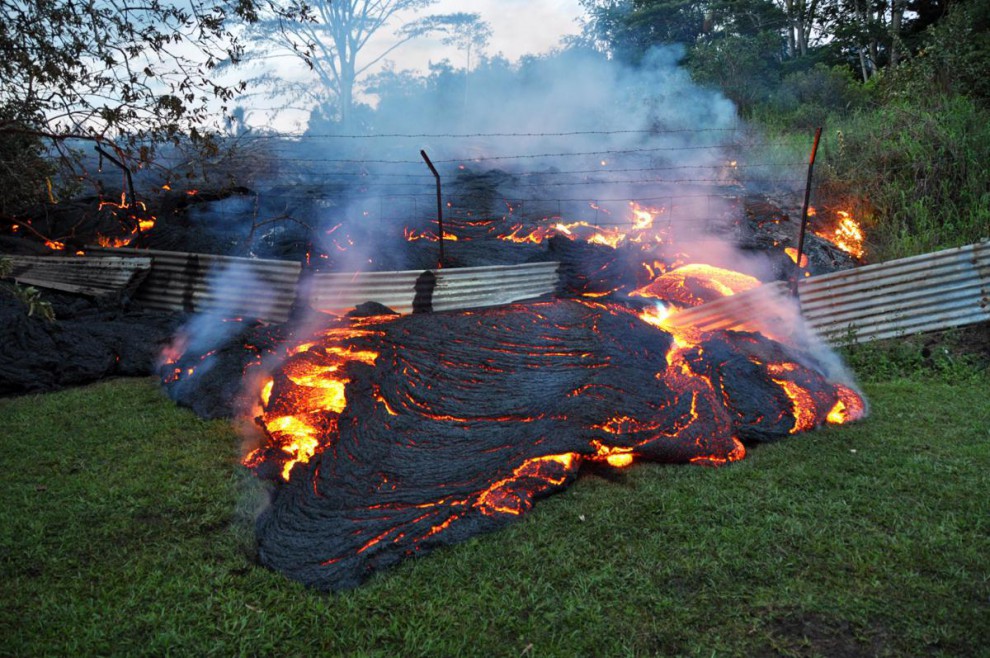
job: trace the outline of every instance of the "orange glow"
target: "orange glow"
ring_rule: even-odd
[[[649,208],[641,206],[633,201],[629,203],[633,216],[633,230],[644,230],[652,228],[653,223],[655,216],[663,212],[663,209]]]
[[[775,383],[777,383],[791,400],[793,409],[794,423],[789,433],[792,434],[813,429],[816,423],[817,413],[817,406],[814,398],[808,390],[796,383],[783,377],[796,369],[796,365],[792,363],[782,363],[780,364],[767,364],[766,368]]]
[[[404,236],[407,241],[425,240],[435,242],[439,242],[440,239],[438,235],[429,231],[416,231],[408,228],[404,230]],[[449,232],[445,231],[443,237],[445,241],[458,241],[458,236]],[[354,246],[352,242],[350,246]]]
[[[611,446],[606,445],[597,440],[593,440],[592,445],[596,450],[596,454],[589,458],[595,461],[604,461],[614,468],[622,468],[628,466],[633,463],[634,459],[633,449],[625,447]]]
[[[609,465],[615,468],[623,468],[633,463],[633,455],[630,453],[615,453],[607,456],[606,460]]]
[[[860,225],[847,211],[840,210],[835,212],[836,217],[834,225],[830,228],[814,230],[815,234],[832,243],[837,247],[856,258],[862,258],[865,253],[865,239],[863,231]],[[809,216],[812,214],[809,209]]]
[[[498,514],[520,515],[532,506],[532,496],[540,491],[563,485],[580,460],[580,456],[574,453],[565,453],[557,455],[548,455],[525,460],[521,465],[514,469],[513,474],[494,483],[480,495],[474,504],[482,513],[490,516]],[[540,480],[545,486],[527,486],[520,491],[513,486],[523,479]]]
[[[272,378],[268,378],[266,382],[262,387],[260,392],[260,396],[263,406],[267,406],[269,402],[274,383],[274,381]]]
[[[866,407],[863,398],[850,388],[840,384],[836,384],[835,387],[839,398],[827,416],[827,422],[834,424],[842,424],[851,422],[862,419],[866,414]]]
[[[113,238],[98,234],[96,237],[97,244],[106,248],[120,248],[129,245],[133,238],[133,235],[121,238]]]
[[[690,463],[694,464],[710,466],[719,466],[744,459],[746,453],[745,446],[737,439],[733,437],[734,447],[725,457],[714,455],[701,456],[690,459]]]
[[[624,240],[626,235],[617,230],[613,229],[609,230],[605,229],[601,229],[588,239],[589,243],[615,248]]]
[[[639,316],[643,321],[660,328],[666,328],[665,322],[670,314],[669,308],[658,302],[653,307],[649,307],[640,312]]]
[[[296,416],[284,416],[277,418],[271,419],[266,422],[266,427],[272,436],[280,440],[280,449],[291,457],[283,466],[282,477],[288,481],[291,469],[297,463],[306,463],[314,455],[319,443],[317,436],[317,430]]]
[[[347,341],[373,332],[348,326],[330,328],[321,333],[322,341],[307,341],[288,349],[288,354],[296,357],[283,364],[278,382],[273,378],[266,380],[259,392],[264,411],[258,420],[276,446],[289,457],[282,470],[283,478],[288,480],[293,464],[308,462],[319,446],[319,437],[327,435],[327,428],[314,426],[306,420],[307,414],[318,412],[331,412],[334,424],[336,416],[343,412],[347,404],[347,385],[351,382],[345,374],[347,364],[356,361],[371,365],[379,357],[377,352],[355,349]],[[272,393],[278,386],[277,398],[272,399]]]
[[[790,258],[793,262],[797,263],[797,248],[787,247],[784,251]],[[804,268],[808,266],[808,259],[807,255],[802,253],[801,257],[801,261],[798,267]]]
[[[63,242],[51,240],[46,240],[44,244],[48,247],[53,250],[65,250],[65,245]]]
[[[631,292],[630,296],[636,296],[668,300],[683,306],[695,306],[715,298],[729,296],[760,286],[761,282],[754,277],[734,271],[700,263],[685,265],[661,274],[645,286]]]
[[[102,200],[99,204],[99,210],[109,208],[116,218],[118,211],[127,211],[126,224],[132,226],[129,233],[123,236],[111,237],[98,234],[96,238],[98,245],[107,248],[118,248],[130,245],[136,236],[150,230],[155,226],[156,218],[146,214],[147,208],[143,202],[137,201],[133,203],[128,203],[126,193],[121,193],[120,203]],[[163,189],[169,189],[166,185]]]
[[[522,234],[523,227],[521,224],[513,226],[512,230],[508,234],[500,235],[498,239],[519,243],[528,243],[539,244],[553,233],[553,229],[538,227],[527,233]]]

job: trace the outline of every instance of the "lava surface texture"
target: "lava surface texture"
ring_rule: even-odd
[[[321,591],[355,587],[374,572],[408,558],[503,526],[531,508],[535,500],[568,486],[584,463],[599,462],[619,469],[635,460],[720,465],[743,458],[747,445],[862,416],[864,401],[849,387],[829,381],[821,364],[809,352],[789,347],[754,333],[726,331],[694,336],[677,335],[625,305],[574,300],[557,300],[482,310],[341,320],[301,347],[277,369],[258,420],[267,441],[244,461],[258,476],[274,481],[272,502],[257,522],[260,562]]]

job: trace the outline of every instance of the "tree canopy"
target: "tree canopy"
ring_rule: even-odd
[[[973,69],[971,62],[983,60],[986,5],[982,0],[964,0],[953,5],[951,12],[947,0],[580,0],[586,12],[583,40],[612,55],[636,63],[652,46],[675,41],[686,46],[685,62],[699,81],[717,85],[745,110],[778,94],[785,79],[795,75],[805,76],[818,65],[847,69],[864,82],[872,81],[937,47],[942,62],[950,59],[958,64],[952,75]],[[972,90],[984,87],[974,77]],[[944,19],[952,12],[956,15],[950,22]],[[947,29],[955,35],[946,39]]]
[[[477,14],[467,13],[417,15],[437,0],[316,0],[311,5],[312,15],[293,20],[274,12],[263,13],[252,29],[254,41],[249,57],[271,57],[286,53],[298,57],[315,75],[318,86],[287,83],[283,77],[269,73],[258,80],[275,85],[282,91],[296,87],[298,96],[305,96],[308,104],[315,104],[318,110],[332,120],[344,125],[350,124],[355,103],[355,92],[359,81],[390,55],[412,40],[431,34],[442,34],[446,41],[465,49],[486,44],[490,31]],[[391,40],[373,41],[387,28],[395,27]]]
[[[257,19],[259,4],[253,0],[239,0],[231,5],[195,0],[181,6],[160,0],[132,4],[113,0],[0,0],[4,20],[0,36],[0,109],[0,130],[34,132],[55,138],[78,137],[98,139],[166,139],[191,130],[222,111],[241,85],[220,83],[214,72],[219,62],[238,59],[244,50],[235,27]],[[268,3],[265,8],[282,16],[299,15],[303,5]]]

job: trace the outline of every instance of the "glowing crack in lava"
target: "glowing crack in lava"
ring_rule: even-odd
[[[785,436],[827,423],[852,421],[864,415],[864,402],[851,388],[829,381],[813,356],[751,332],[675,333],[665,326],[662,315],[613,303],[559,300],[481,310],[342,321],[296,350],[274,374],[258,421],[268,441],[244,460],[258,475],[276,482],[271,504],[257,522],[260,562],[310,586],[328,591],[355,587],[373,572],[407,558],[502,526],[531,508],[535,500],[566,487],[586,461],[621,467],[638,460],[719,465],[744,458],[746,444]]]

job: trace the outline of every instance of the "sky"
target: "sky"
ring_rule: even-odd
[[[522,56],[544,54],[560,46],[563,38],[580,33],[579,19],[584,13],[578,0],[438,0],[422,14],[476,13],[490,26],[492,33],[489,45],[483,53],[489,56],[502,55],[512,62],[518,61]],[[448,58],[455,69],[466,66],[466,53],[453,46],[445,46],[437,40],[423,38],[406,44],[389,55],[385,61],[397,71],[410,70],[425,74],[431,62],[436,63]],[[302,129],[308,113],[300,111],[283,111],[273,115],[248,101],[247,106],[256,108],[249,123],[269,126],[283,131],[294,132]],[[396,16],[393,28],[384,28],[366,47],[368,55],[383,51],[394,39],[392,31],[417,15]],[[305,76],[305,67],[298,67],[295,61],[290,67]],[[475,66],[478,60],[478,52],[471,54],[471,67]],[[295,77],[287,70],[279,74]]]
[[[473,0],[469,2],[454,0],[440,0],[432,7],[431,12],[440,14],[462,12],[476,13],[490,25],[493,34],[488,50],[489,55],[503,54],[511,61],[517,61],[522,55],[544,53],[556,47],[565,36],[580,33],[578,21],[583,12],[578,0]],[[437,61],[447,55],[455,65],[461,65],[454,59],[465,55],[452,48],[438,49],[435,43],[432,47],[425,43],[413,45],[406,54],[411,58],[430,60],[431,55]]]

